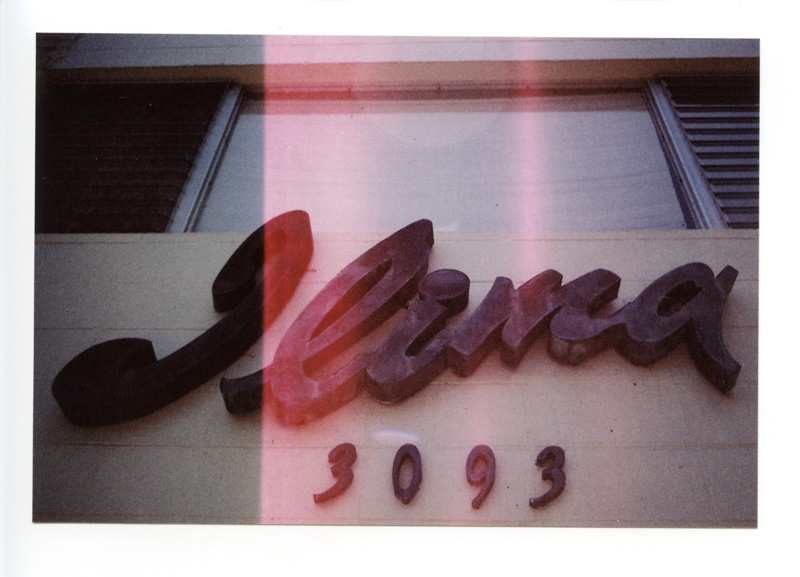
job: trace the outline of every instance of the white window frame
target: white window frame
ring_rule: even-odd
[[[693,224],[696,228],[710,229],[727,228],[726,219],[718,204],[691,145],[684,131],[683,126],[673,106],[666,88],[658,78],[646,81],[645,95],[654,122],[670,164],[676,173],[676,180]]]
[[[244,96],[244,91],[241,85],[233,84],[226,90],[216,111],[183,189],[179,197],[165,232],[169,233],[192,232],[195,227],[218,165],[224,155],[227,142],[234,127]]]

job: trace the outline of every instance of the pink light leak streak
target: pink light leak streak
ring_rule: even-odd
[[[264,103],[264,149],[263,222],[288,210],[305,209],[309,214],[315,242],[314,260],[318,252],[316,231],[350,232],[347,222],[371,222],[374,216],[369,197],[371,192],[365,185],[370,179],[363,177],[369,164],[376,161],[371,156],[373,147],[355,122],[349,124],[350,114],[337,107],[339,114],[322,117],[319,125],[309,125],[309,134],[297,135],[293,122],[283,123],[269,113],[270,101]],[[307,505],[313,494],[298,487],[296,479],[302,472],[297,470],[296,459],[298,451],[289,447],[276,448],[270,437],[275,433],[266,423],[276,421],[272,404],[263,404],[261,413],[260,520],[262,524],[308,517]],[[273,358],[281,335],[266,334],[262,339],[262,361],[266,364]],[[313,95],[302,94],[296,104],[304,111],[314,113]],[[315,129],[327,137],[335,137],[334,145],[329,145],[325,138],[314,139]],[[292,102],[278,102],[282,111],[292,110]],[[269,62],[268,45],[264,43],[265,62]],[[279,503],[269,501],[275,495],[281,495]],[[264,85],[269,86],[265,68]],[[325,101],[320,101],[320,109],[324,109]],[[322,178],[307,178],[319,174]],[[325,47],[320,45],[319,50],[324,51]]]
[[[546,167],[539,152],[546,145],[536,112],[532,114],[530,104],[518,99],[513,101],[510,114],[514,117],[511,137],[514,144],[514,169],[512,198],[516,208],[516,220],[506,232],[518,238],[533,238],[547,230],[547,212],[537,188],[537,183],[544,181]],[[492,399],[491,385],[483,383],[472,387],[469,382],[459,383],[457,379],[452,386],[467,386],[468,424],[469,429],[465,434],[465,439],[470,441],[469,447],[464,447],[463,468],[473,446],[480,444],[492,446],[497,438],[496,434],[506,424],[491,417],[494,413],[485,409]],[[524,278],[514,279],[516,287],[532,276],[541,272],[540,267],[544,260],[543,255],[522,251],[514,251],[517,261],[515,269],[521,272]],[[463,515],[464,504],[458,499],[453,499],[453,520]],[[468,495],[471,500],[479,492],[480,488],[469,485]],[[484,363],[499,361],[497,350]],[[470,297],[477,305],[485,295],[476,295]],[[477,373],[468,378],[477,382],[481,380],[479,368]],[[516,85],[526,85],[526,78],[516,78]],[[497,476],[502,479],[502,463],[498,463]],[[459,379],[450,370],[444,378]],[[476,522],[483,517],[474,514]],[[497,271],[498,275],[509,273]],[[489,501],[493,498],[490,492]]]
[[[374,191],[369,188],[376,164],[389,159],[379,157],[370,135],[359,129],[364,123],[349,121],[351,114],[358,114],[359,106],[333,106],[334,114],[320,99],[319,110],[329,110],[328,114],[318,114],[313,95],[303,94],[296,103],[296,107],[314,120],[307,121],[308,134],[297,135],[296,123],[280,121],[279,115],[269,113],[270,102],[264,103],[264,147],[263,222],[287,210],[302,209],[310,214],[312,231],[350,232],[353,224],[373,222],[386,208],[374,201]],[[513,104],[514,124],[511,137],[515,145],[511,196],[515,205],[517,218],[507,232],[518,238],[534,238],[547,229],[547,212],[537,188],[544,179],[546,168],[539,152],[546,147],[537,114],[531,113],[529,104],[518,102]],[[260,523],[290,522],[310,518],[308,509],[313,493],[298,481],[297,459],[304,451],[285,443],[279,447],[273,444],[275,414],[272,404],[262,406],[260,482]],[[469,418],[466,423],[452,423],[447,426],[466,428],[462,468],[473,445],[484,443],[491,446],[495,439],[493,429],[502,425],[487,419],[484,409],[491,395],[486,386],[471,387],[468,398]],[[542,270],[545,255],[515,250],[518,261],[516,269],[523,277],[514,279],[516,287]],[[280,336],[270,333],[262,338],[262,361],[265,365],[273,358]],[[283,101],[273,104],[285,112],[293,114],[293,102]],[[458,378],[449,370],[441,377],[459,387]],[[453,519],[457,518],[463,503],[453,501]],[[323,257],[324,247],[315,246],[314,259]],[[518,84],[524,86],[530,79],[520,78]],[[511,271],[497,271],[497,274],[507,274]],[[341,83],[347,79],[330,79]],[[265,85],[270,86],[265,72]]]
[[[545,229],[545,215],[537,194],[536,182],[541,179],[543,169],[538,152],[542,145],[535,114],[525,113],[524,104],[520,104],[515,114],[516,118],[514,125],[515,131],[514,135],[516,155],[515,169],[517,173],[515,177],[516,189],[514,194],[517,205],[517,213],[518,217],[517,230],[527,237],[533,236]]]
[[[546,181],[546,169],[540,152],[547,146],[542,129],[538,121],[539,116],[521,99],[517,99],[514,105],[515,127],[515,178],[516,188],[514,195],[517,206],[518,221],[514,232],[525,238],[534,238],[544,231],[548,230],[547,215],[547,207],[543,204],[541,191],[537,189],[540,183]],[[541,271],[535,270],[542,261],[541,255],[531,254],[525,251],[516,251],[519,259],[519,269],[529,276],[516,282],[520,282]],[[532,79],[516,78],[516,84],[524,86]],[[535,84],[530,87],[536,89]]]
[[[269,501],[270,487],[273,487],[272,494],[276,494],[274,487],[275,482],[287,477],[275,473],[280,470],[276,465],[274,456],[282,449],[273,448],[267,450],[270,445],[269,430],[264,424],[270,419],[274,419],[272,403],[263,402],[261,410],[261,448],[259,498],[259,512],[261,524],[268,524],[273,516],[273,508],[274,504]],[[263,104],[263,136],[262,148],[264,157],[262,163],[264,180],[263,184],[262,221],[266,222],[274,216],[270,209],[272,202],[271,195],[283,195],[279,192],[273,192],[268,186],[268,142],[270,135],[269,117],[267,113],[267,103],[266,98]],[[262,353],[261,358],[262,366],[266,366],[274,356],[278,341],[277,336],[270,334],[262,334]],[[265,38],[264,49],[264,62],[268,62],[267,53],[268,49]],[[264,74],[264,86],[269,86],[265,65]],[[262,398],[269,399],[271,394],[265,390]],[[269,383],[265,383],[263,387],[268,387]],[[285,204],[279,201],[278,205]]]

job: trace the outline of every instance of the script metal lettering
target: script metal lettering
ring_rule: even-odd
[[[726,350],[721,333],[722,308],[739,272],[727,265],[716,277],[707,265],[693,262],[672,270],[651,284],[632,302],[606,318],[597,314],[618,297],[621,278],[609,270],[597,269],[562,285],[562,274],[548,269],[515,289],[511,280],[500,276],[471,316],[454,331],[445,329],[447,319],[467,307],[470,280],[457,270],[439,270],[424,276],[433,239],[430,221],[417,221],[378,244],[342,271],[306,308],[281,341],[273,364],[260,373],[220,383],[227,405],[241,412],[259,407],[262,388],[277,400],[279,420],[296,425],[336,409],[366,387],[374,399],[386,403],[400,402],[419,391],[450,366],[461,377],[469,376],[487,355],[499,348],[502,362],[515,368],[538,336],[549,333],[549,354],[558,361],[575,365],[610,346],[636,365],[649,365],[669,353],[682,341],[687,343],[693,360],[703,376],[724,393],[734,386],[741,367]],[[419,284],[419,299],[411,302],[403,319],[375,352],[363,352],[337,372],[322,378],[310,378],[308,374],[384,320],[415,293]]]
[[[570,364],[577,364],[606,348],[613,347],[635,365],[649,365],[666,355],[682,341],[687,342],[692,359],[705,378],[725,393],[734,386],[741,367],[728,352],[722,339],[721,327],[722,309],[738,273],[728,265],[716,278],[708,265],[691,263],[672,270],[647,287],[635,300],[608,317],[595,317],[596,312],[617,298],[621,278],[608,270],[596,269],[562,286],[562,274],[552,270],[542,272],[515,290],[511,280],[498,276],[487,295],[470,317],[453,333],[443,329],[445,318],[455,313],[436,303],[436,296],[421,293],[421,299],[410,306],[409,313],[372,357],[368,365],[368,390],[377,401],[398,402],[420,390],[449,366],[461,377],[469,376],[494,349],[499,348],[502,361],[515,368],[535,339],[550,329],[549,352],[556,360]],[[444,272],[453,277],[459,271],[436,271],[425,277],[420,286],[437,286],[438,275]],[[466,299],[469,281],[461,280],[461,291]],[[419,342],[429,342],[423,349]]]
[[[460,271],[445,269],[426,274],[434,239],[432,222],[420,219],[375,245],[335,276],[298,316],[278,345],[272,364],[246,377],[221,379],[220,388],[229,413],[246,413],[274,399],[279,420],[285,424],[300,424],[334,411],[366,388],[378,402],[396,403],[416,393],[449,367],[459,376],[468,377],[492,351],[499,348],[501,361],[515,368],[538,336],[549,334],[548,353],[561,363],[576,364],[610,347],[636,365],[648,365],[670,353],[680,342],[686,342],[694,363],[707,380],[726,393],[734,387],[741,367],[725,348],[722,336],[722,309],[739,273],[728,265],[717,275],[703,263],[689,263],[666,273],[615,313],[603,317],[599,312],[617,298],[621,280],[615,273],[600,268],[562,285],[562,274],[547,269],[515,289],[512,280],[499,276],[476,310],[456,330],[446,330],[447,319],[467,308],[470,279]],[[105,425],[143,416],[171,402],[225,368],[252,345],[287,303],[308,265],[313,247],[308,215],[298,210],[275,218],[244,241],[218,275],[213,288],[215,308],[232,311],[200,337],[158,362],[150,342],[143,339],[116,339],[93,346],[71,360],[55,378],[52,391],[67,418],[80,425]],[[325,371],[331,360],[409,303],[407,313],[376,352],[362,351],[338,369]]]

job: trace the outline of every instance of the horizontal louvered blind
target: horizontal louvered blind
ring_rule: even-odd
[[[165,230],[226,87],[223,83],[154,83],[150,84],[53,84],[39,87],[37,107],[36,174],[36,231],[45,233],[161,232]]]
[[[736,228],[757,228],[759,219],[759,84],[758,77],[664,77],[663,81],[687,138],[695,154],[712,193],[729,227]]]

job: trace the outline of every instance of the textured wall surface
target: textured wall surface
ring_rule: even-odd
[[[472,278],[470,306],[449,324],[456,327],[476,308],[496,276],[508,276],[517,286],[548,267],[561,271],[566,282],[596,268],[607,268],[622,277],[617,307],[635,298],[646,285],[673,268],[692,261],[706,262],[717,274],[726,264],[741,271],[723,312],[723,335],[730,351],[743,367],[734,391],[723,396],[697,372],[684,345],[650,367],[636,367],[610,349],[576,367],[560,365],[547,354],[545,337],[537,341],[516,369],[509,369],[494,352],[470,378],[459,378],[449,370],[401,405],[381,406],[364,393],[339,410],[299,428],[279,425],[269,404],[262,413],[236,417],[226,413],[216,377],[168,407],[137,421],[101,428],[78,428],[65,420],[49,390],[54,377],[67,361],[93,343],[124,336],[151,338],[160,359],[216,322],[211,300],[211,282],[245,234],[125,235],[37,235],[35,258],[33,521],[113,522],[448,525],[754,527],[757,523],[758,232],[731,231],[666,231],[552,234],[526,237],[492,233],[437,233],[429,270],[455,267]],[[283,334],[309,300],[345,265],[381,239],[379,234],[315,234],[315,255],[298,291],[259,344],[223,373],[228,376],[243,376],[269,362]],[[407,441],[419,446],[424,478],[418,495],[406,506],[393,496],[391,470],[396,450]],[[548,506],[533,511],[527,501],[549,488],[534,461],[540,449],[556,443],[566,450],[566,490]],[[480,511],[469,506],[477,491],[465,478],[466,457],[476,444],[491,445],[497,459],[497,480]],[[333,485],[327,452],[343,441],[355,444],[358,453],[352,486],[338,498],[318,506],[311,497]],[[402,310],[352,351],[377,346],[399,320]]]

